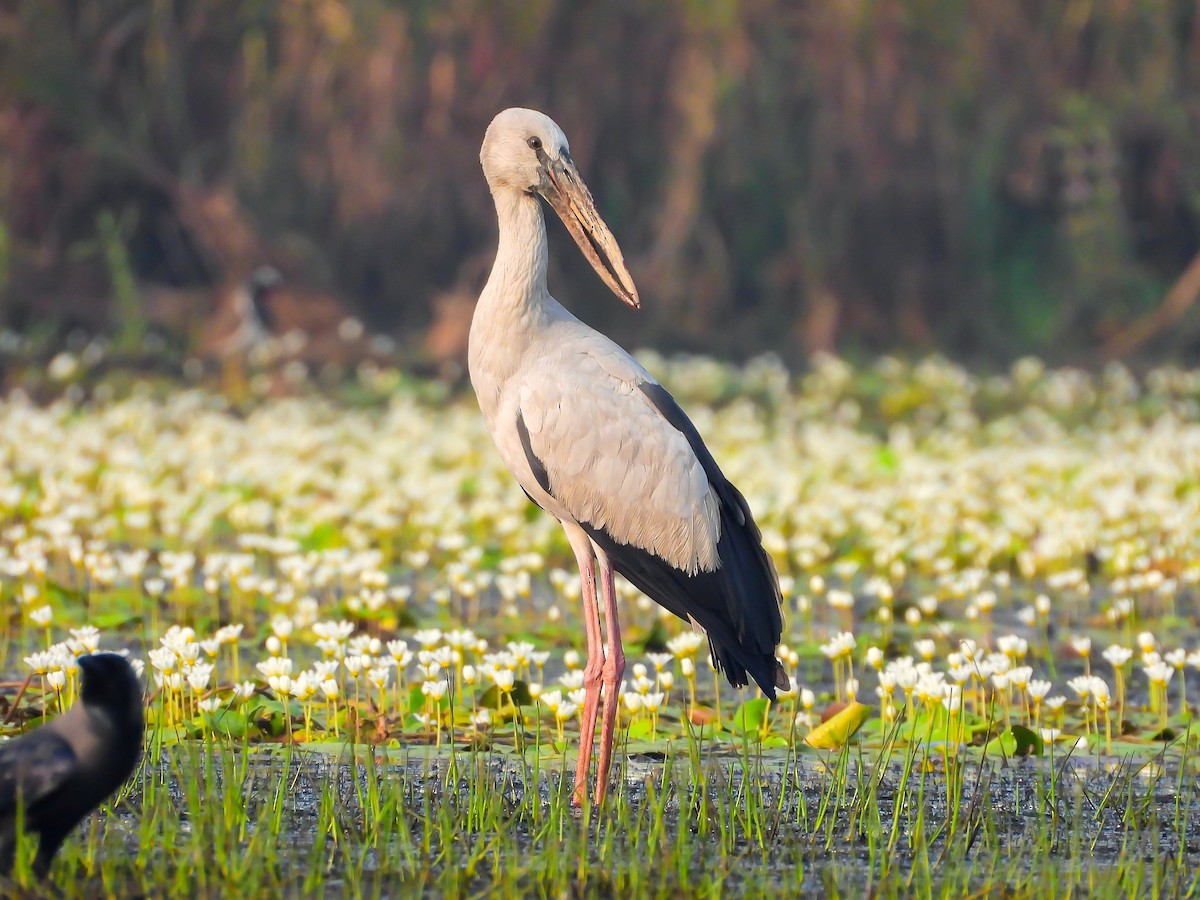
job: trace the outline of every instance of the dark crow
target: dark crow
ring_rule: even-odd
[[[44,726],[0,746],[0,874],[7,874],[13,863],[19,807],[23,807],[24,830],[40,835],[34,870],[39,877],[45,877],[53,857],[69,832],[91,811],[121,786],[134,771],[141,753],[144,729],[142,687],[132,667],[124,657],[109,652],[82,656],[77,660],[82,674],[80,698],[69,711]]]

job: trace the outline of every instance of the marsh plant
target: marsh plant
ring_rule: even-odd
[[[911,365],[889,358],[863,370],[823,357],[801,378],[764,359],[743,367],[643,356],[694,412],[696,424],[754,509],[784,585],[786,629],[778,654],[792,681],[776,702],[721,688],[704,640],[622,583],[629,673],[620,694],[621,785],[602,809],[572,810],[569,788],[583,703],[578,585],[558,526],[530,506],[494,454],[469,396],[364,368],[350,398],[305,388],[237,415],[210,392],[145,381],[132,390],[85,379],[44,405],[15,394],[0,405],[0,575],[7,626],[0,638],[0,668],[9,673],[3,732],[12,736],[67,708],[78,693],[77,656],[101,649],[127,650],[147,685],[148,758],[129,788],[64,847],[54,871],[68,893],[338,893],[376,895],[406,884],[456,892],[702,894],[740,891],[897,894],[1186,892],[1197,887],[1196,688],[1200,658],[1195,586],[1200,579],[1200,372],[1158,368],[1139,380],[1118,366],[1093,375],[1022,360],[1008,374],[979,378],[936,358]]]

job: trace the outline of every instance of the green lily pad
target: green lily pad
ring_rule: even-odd
[[[1001,754],[1008,757],[1040,756],[1044,754],[1045,743],[1040,734],[1022,725],[1012,725],[986,745],[987,752]]]
[[[250,727],[250,721],[245,712],[240,709],[227,709],[223,708],[210,712],[201,713],[201,719],[206,729],[221,735],[240,740],[246,736]]]
[[[735,732],[741,734],[754,734],[760,731],[766,719],[770,702],[765,696],[748,700],[742,703],[735,712],[731,724],[731,729]]]

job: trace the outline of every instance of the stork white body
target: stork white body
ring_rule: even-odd
[[[576,801],[583,800],[601,689],[605,704],[596,798],[603,799],[611,757],[617,689],[624,667],[613,579],[614,566],[670,610],[708,629],[715,655],[735,683],[745,683],[747,671],[770,693],[783,677],[772,655],[781,627],[777,583],[743,499],[721,475],[691,424],[649,373],[618,345],[577,319],[551,296],[546,287],[547,236],[538,193],[552,204],[602,278],[628,304],[638,306],[637,294],[615,241],[600,217],[570,158],[565,137],[552,119],[531,110],[511,109],[499,114],[489,128],[480,157],[495,201],[499,225],[499,247],[491,275],[479,299],[470,331],[469,371],[482,413],[502,458],[531,499],[562,523],[580,567],[588,645],[582,747],[576,778]],[[747,565],[755,600],[746,601],[730,583]],[[600,629],[597,580],[608,628],[606,654]],[[730,548],[738,560],[722,559],[722,548]]]

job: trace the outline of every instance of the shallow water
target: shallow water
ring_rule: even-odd
[[[564,846],[575,848],[574,862],[608,875],[586,878],[579,895],[608,895],[622,892],[622,866],[638,866],[648,847],[634,831],[657,820],[664,836],[656,851],[679,884],[705,884],[719,868],[722,889],[818,896],[878,891],[888,896],[896,886],[884,875],[921,869],[930,887],[995,889],[1006,871],[1030,876],[1036,853],[1039,882],[1103,878],[1109,869],[1127,874],[1131,860],[1171,860],[1182,886],[1200,865],[1200,794],[1193,771],[1092,758],[967,761],[956,800],[944,771],[905,774],[898,760],[880,769],[860,760],[770,753],[747,760],[723,752],[704,755],[700,791],[687,760],[666,762],[641,756],[621,762],[614,781],[620,812],[609,808],[584,822],[571,817],[548,829],[566,794],[559,759],[533,765],[507,754],[475,754],[420,748],[379,755],[371,762],[305,751],[212,753],[190,747],[170,749],[139,775],[139,783],[111,817],[101,821],[101,857],[139,851],[139,821],[150,812],[178,816],[177,841],[194,853],[193,819],[206,815],[195,799],[240,792],[248,816],[243,850],[279,815],[279,833],[269,852],[278,883],[303,896],[440,894],[448,883],[464,893],[488,892],[503,884],[516,893],[539,889],[541,867],[564,866]],[[388,817],[388,835],[332,850],[317,844],[331,814],[372,834],[371,795],[402,810],[403,828]],[[472,792],[488,794],[503,815],[503,834],[474,829],[468,823]],[[449,871],[489,841],[497,846],[492,859],[467,874]],[[863,809],[854,796],[875,778],[879,783],[871,809]],[[751,807],[763,815],[764,834],[747,827],[740,814]],[[319,881],[304,883],[318,851],[327,857]],[[464,823],[448,835],[438,818],[447,812]],[[169,804],[149,787],[147,779],[165,786]],[[956,801],[960,828],[946,837]],[[840,797],[829,789],[835,776],[847,788]],[[913,797],[920,791],[923,816],[916,816]],[[429,855],[415,871],[412,860],[426,849]],[[511,880],[495,867],[511,864]],[[880,848],[895,833],[891,851]]]

